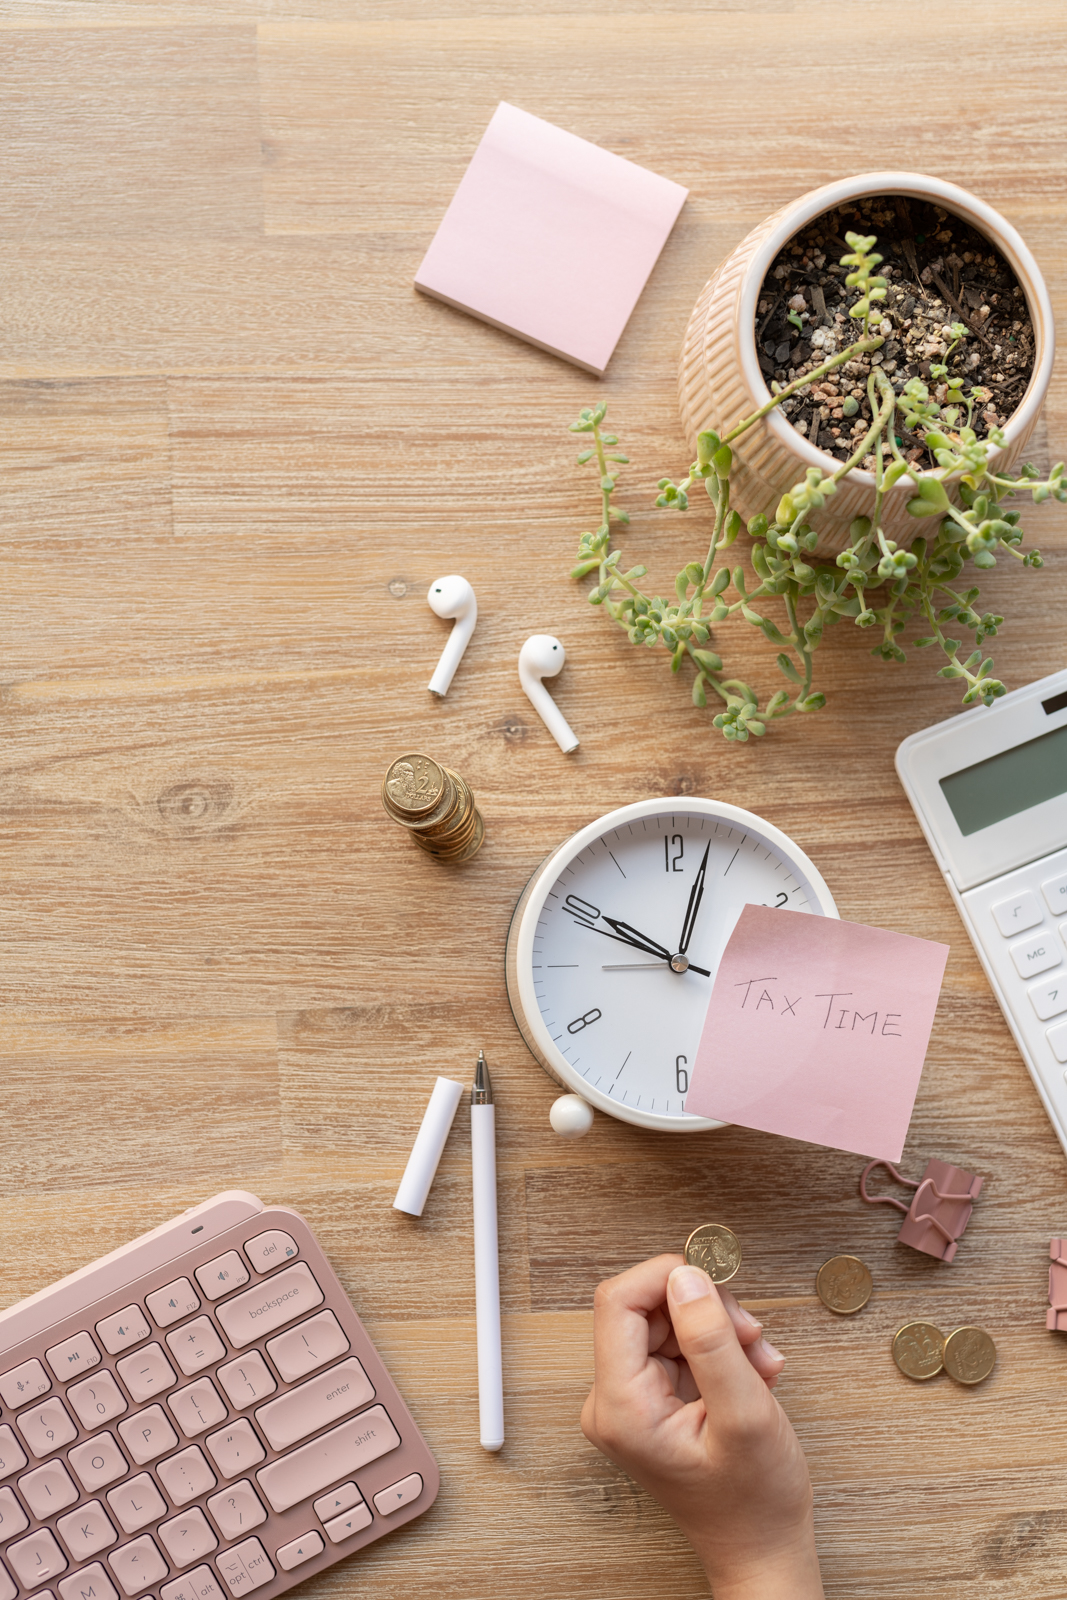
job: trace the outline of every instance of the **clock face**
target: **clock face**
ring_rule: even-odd
[[[619,809],[579,832],[549,858],[532,880],[518,906],[508,941],[508,988],[517,1022],[536,1057],[569,1089],[622,1120],[662,1129],[694,1131],[723,1125],[684,1113],[683,1104],[719,959],[746,902],[820,915],[838,915],[829,890],[812,863],[783,833],[750,813],[712,801],[690,798],[649,801]]]

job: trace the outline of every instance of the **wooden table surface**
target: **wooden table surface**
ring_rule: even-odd
[[[598,1278],[681,1241],[697,1221],[728,1217],[745,1243],[744,1292],[790,1360],[779,1390],[811,1460],[827,1594],[844,1600],[1067,1595],[1067,1344],[1043,1331],[1048,1237],[1067,1231],[1066,1164],[892,769],[897,741],[958,707],[924,655],[890,668],[870,660],[868,636],[842,627],[820,652],[829,709],[746,747],[725,745],[657,657],[631,648],[567,576],[575,544],[597,509],[565,425],[581,405],[603,396],[634,461],[619,490],[635,524],[622,542],[665,586],[708,527],[650,510],[656,477],[685,467],[674,368],[689,309],[715,264],[768,211],[820,181],[878,166],[913,166],[972,187],[1023,231],[1062,316],[1067,288],[1062,142],[1067,128],[1067,25],[1060,0],[992,4],[619,0],[0,0],[0,396],[2,426],[2,1100],[0,1296],[8,1304],[216,1191],[237,1186],[300,1208],[316,1228],[440,1459],[444,1487],[427,1517],[314,1582],[306,1596],[687,1600],[708,1593],[694,1556],[663,1512],[583,1441],[577,1414],[590,1377],[590,1299]],[[895,1245],[893,1217],[857,1201],[858,1159],[737,1129],[685,1140],[598,1120],[584,1142],[561,1143],[546,1122],[555,1090],[518,1038],[505,997],[502,951],[512,905],[539,859],[572,830],[614,805],[671,793],[711,795],[759,811],[810,851],[847,917],[950,942],[951,956],[904,1162],[911,1171],[936,1154],[986,1175],[987,1188],[951,1270]],[[602,382],[412,291],[414,271],[494,106],[502,97],[681,182],[692,194]],[[389,1208],[433,1075],[468,1073],[484,1046],[498,1090],[508,1444],[497,1459],[477,1447],[468,1129],[460,1116],[423,1219],[405,1221]],[[484,850],[461,871],[426,860],[380,810],[379,781],[389,759],[412,745],[439,754],[472,782],[488,824]],[[1067,523],[1056,505],[1027,518],[1048,561],[1042,574],[997,568],[987,601],[1008,616],[995,659],[1012,687],[1064,665]],[[988,1327],[1000,1364],[983,1388],[907,1384],[888,1359],[891,1332],[913,1317]],[[477,588],[480,625],[447,701],[433,703],[424,686],[447,631],[423,601],[430,580],[459,569]],[[515,655],[533,631],[558,632],[569,654],[556,696],[583,743],[563,759],[519,692]],[[835,1320],[813,1296],[815,1268],[842,1248],[870,1262],[878,1288],[861,1317]],[[1067,453],[1067,363],[1058,359],[1041,452]],[[744,672],[767,682],[768,650],[739,635],[730,645]]]

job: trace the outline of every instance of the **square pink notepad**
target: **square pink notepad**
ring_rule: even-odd
[[[947,959],[948,946],[865,925],[749,904],[744,907],[719,965],[685,1103],[688,1112],[881,1159],[899,1161],[907,1133]]]
[[[602,374],[689,191],[683,187],[502,101],[497,108],[416,275],[415,287],[597,374]]]

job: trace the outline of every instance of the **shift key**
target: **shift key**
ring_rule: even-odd
[[[216,1308],[215,1314],[234,1348],[242,1348],[257,1338],[314,1309],[323,1303],[324,1295],[308,1267],[301,1262],[263,1281],[253,1289],[227,1300]]]
[[[400,1446],[401,1439],[383,1407],[376,1405],[358,1416],[261,1469],[256,1476],[274,1511],[281,1512],[343,1479]]]

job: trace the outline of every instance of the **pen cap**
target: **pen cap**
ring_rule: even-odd
[[[415,1217],[421,1216],[458,1106],[465,1090],[464,1084],[438,1076],[392,1207]]]

